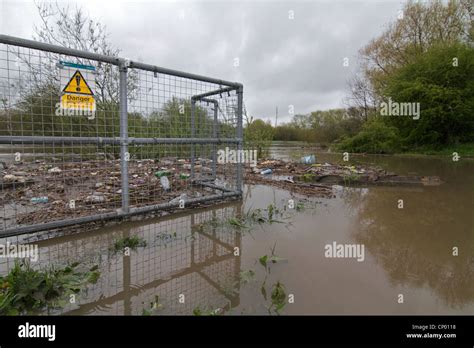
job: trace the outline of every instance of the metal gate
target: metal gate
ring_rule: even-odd
[[[0,235],[7,236],[69,226],[81,223],[107,220],[172,209],[186,208],[207,202],[242,196],[242,161],[227,162],[217,161],[217,151],[242,153],[242,110],[243,86],[238,83],[225,81],[140,63],[121,58],[101,55],[8,36],[0,34]]]

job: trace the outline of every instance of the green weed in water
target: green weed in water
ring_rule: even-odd
[[[286,294],[284,286],[278,281],[274,284],[272,288],[271,298],[271,302],[270,311],[273,307],[276,309],[274,309],[277,314],[283,309],[286,304]]]
[[[296,210],[299,212],[304,210],[305,208],[305,204],[302,202],[298,202],[296,206]]]
[[[221,313],[221,309],[220,308],[214,309],[205,309],[207,308],[201,309],[199,305],[198,307],[194,308],[193,313],[196,316],[215,316],[220,314]]]
[[[83,287],[88,284],[97,282],[100,275],[97,265],[85,272],[81,272],[76,270],[79,263],[70,264],[62,268],[58,268],[52,267],[48,269],[36,270],[31,267],[28,260],[16,261],[14,266],[7,276],[0,278],[0,315],[12,315],[37,314],[47,309],[60,308],[67,304],[65,298],[70,295],[79,293]]]
[[[231,226],[236,227],[240,229],[241,228],[246,228],[247,226],[239,219],[235,217],[228,219],[228,222]]]
[[[315,174],[310,173],[306,173],[302,175],[302,178],[304,182],[310,182],[314,181],[315,175]]]
[[[150,316],[154,314],[163,307],[162,304],[159,303],[159,296],[157,295],[155,295],[155,297],[154,301],[150,302],[150,308],[148,309],[143,309],[142,315],[146,316]]]
[[[139,247],[146,247],[147,243],[144,239],[137,236],[131,236],[133,237],[128,237],[122,238],[116,241],[115,240],[114,246],[113,248],[115,252],[123,251],[126,247],[132,250],[135,250]]]
[[[269,262],[274,263],[285,261],[288,261],[284,258],[280,257],[275,254],[276,245],[276,241],[272,249],[271,250],[271,254],[270,256],[266,255],[261,256],[259,259],[259,263],[266,268]]]
[[[253,280],[255,276],[255,272],[252,270],[248,270],[246,271],[241,271],[240,274],[240,280],[242,284],[244,284],[248,283]]]

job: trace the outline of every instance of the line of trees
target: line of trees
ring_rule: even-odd
[[[360,50],[360,69],[349,81],[350,95],[346,101],[349,108],[314,112],[308,115],[296,115],[289,123],[275,127],[275,140],[299,140],[334,144],[339,151],[385,153],[423,149],[440,149],[454,145],[474,143],[474,52],[473,45],[474,31],[472,23],[473,12],[471,0],[451,0],[447,2],[435,0],[428,2],[407,2],[397,20],[389,25],[384,32]],[[389,101],[403,103],[420,103],[420,119],[404,116],[381,116],[380,106]]]
[[[441,148],[459,144],[474,143],[474,60],[472,14],[472,3],[468,0],[433,1],[429,2],[406,2],[400,17],[381,34],[360,50],[360,70],[349,80],[350,96],[346,99],[347,108],[312,112],[307,115],[296,115],[290,122],[274,127],[264,121],[245,115],[244,136],[246,148],[258,149],[259,156],[263,156],[272,140],[296,140],[330,144],[340,151],[385,153],[414,150],[418,148]],[[96,78],[97,110],[93,122],[86,117],[72,117],[56,116],[56,104],[60,99],[58,75],[54,67],[60,57],[54,54],[44,53],[40,60],[18,51],[9,54],[16,54],[22,71],[28,75],[28,88],[24,88],[24,75],[11,80],[2,93],[0,115],[0,135],[47,135],[112,137],[119,135],[118,90],[118,77],[116,69],[107,64],[98,64]],[[54,5],[41,3],[37,7],[43,24],[35,30],[35,38],[39,41],[116,56],[120,52],[110,44],[104,27],[85,16],[79,8],[74,11]],[[156,112],[147,115],[129,109],[129,134],[133,137],[178,137],[191,135],[190,109],[189,100],[172,98]],[[420,103],[420,119],[403,116],[381,116],[380,104],[389,101],[404,103]],[[212,135],[212,120],[206,110],[198,106],[196,110],[197,136]],[[139,79],[132,68],[128,75],[128,97],[132,105],[137,98]],[[225,122],[219,122],[220,135],[235,136],[235,127]],[[78,59],[77,63],[92,64],[86,60]],[[179,111],[184,103],[184,113]]]

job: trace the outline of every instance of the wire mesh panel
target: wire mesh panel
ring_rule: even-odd
[[[241,85],[128,61],[115,57],[108,57],[0,35],[0,188],[0,234],[7,235],[23,233],[93,221],[110,219],[169,208],[184,208],[207,201],[241,195],[241,165],[218,160],[219,151],[238,150],[242,145],[242,90]]]
[[[235,143],[226,143],[225,139],[235,139],[237,135],[237,107],[235,91],[216,95],[215,103],[202,102],[194,103],[192,97],[220,89],[218,85],[184,78],[155,73],[138,69],[131,69],[132,75],[135,79],[133,94],[128,105],[128,135],[130,139],[145,138],[146,143],[132,142],[129,148],[130,207],[143,206],[150,204],[181,202],[181,206],[191,199],[213,195],[227,188],[236,187],[236,167],[226,171],[223,166],[217,176],[217,152],[220,148],[235,147]],[[168,143],[157,143],[156,138],[170,139]],[[209,143],[208,139],[223,139],[221,143]],[[219,103],[223,105],[233,104],[233,108],[220,108]],[[193,143],[189,139],[194,139],[202,143]],[[203,180],[207,180],[210,185],[204,185]]]
[[[216,222],[223,222],[239,213],[241,209],[241,202],[231,202],[178,217],[173,216],[157,221],[130,223],[103,229],[99,232],[79,233],[72,234],[58,231],[53,235],[44,236],[44,239],[32,241],[24,236],[14,236],[0,239],[0,244],[29,242],[38,246],[38,260],[31,265],[38,268],[59,267],[74,261],[86,269],[97,264],[100,276],[96,284],[88,286],[87,291],[79,294],[75,303],[67,303],[61,308],[52,310],[49,314],[141,315],[146,311],[152,309],[150,304],[159,299],[159,309],[152,314],[192,314],[195,309],[207,310],[212,309],[229,310],[240,304],[237,289],[240,277],[240,257],[234,255],[234,247],[241,247],[241,233],[225,224]],[[126,237],[135,237],[146,241],[146,245],[127,254],[122,250],[113,249],[114,243]],[[1,258],[0,263],[0,274],[7,274],[14,266],[14,258]],[[184,300],[180,302],[180,295],[184,295]]]

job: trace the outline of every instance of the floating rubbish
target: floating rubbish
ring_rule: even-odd
[[[293,177],[291,176],[289,176],[283,179],[284,182],[293,183],[291,184],[295,183]]]
[[[91,203],[100,203],[105,202],[106,199],[105,198],[103,195],[94,194],[86,197],[86,202]]]
[[[38,203],[48,203],[48,198],[47,196],[44,196],[40,197],[35,197],[31,198],[30,202],[35,204]]]
[[[171,172],[169,171],[162,170],[155,172],[155,176],[160,178],[166,176],[171,175]]]
[[[59,167],[55,167],[50,169],[47,171],[50,173],[56,174],[54,173],[61,173],[62,171]]]
[[[291,183],[295,183],[294,182],[293,176],[281,175],[274,175],[270,178],[275,181],[279,181]]]
[[[190,176],[191,175],[187,174],[182,173],[179,175],[180,179],[184,179],[185,180],[189,178]]]
[[[186,193],[184,193],[180,195],[180,196],[173,199],[168,202],[171,204],[177,204],[181,202],[179,201],[183,200],[185,203],[188,197]]]
[[[314,154],[312,155],[305,156],[301,158],[301,162],[304,164],[312,164],[316,163],[316,158]]]
[[[273,173],[271,172],[273,171],[269,168],[263,170],[259,173],[262,175],[265,175]]]
[[[160,182],[164,190],[167,191],[170,189],[170,183],[168,177],[164,175],[160,177]]]
[[[218,178],[217,177],[214,181],[214,185],[221,187],[226,187],[226,182],[222,180],[221,180]]]
[[[274,166],[279,164],[280,162],[277,160],[265,160],[260,163],[261,166]]]
[[[3,177],[3,178],[5,181],[12,182],[16,182],[23,183],[25,182],[25,178],[22,178],[24,177],[8,174]]]

